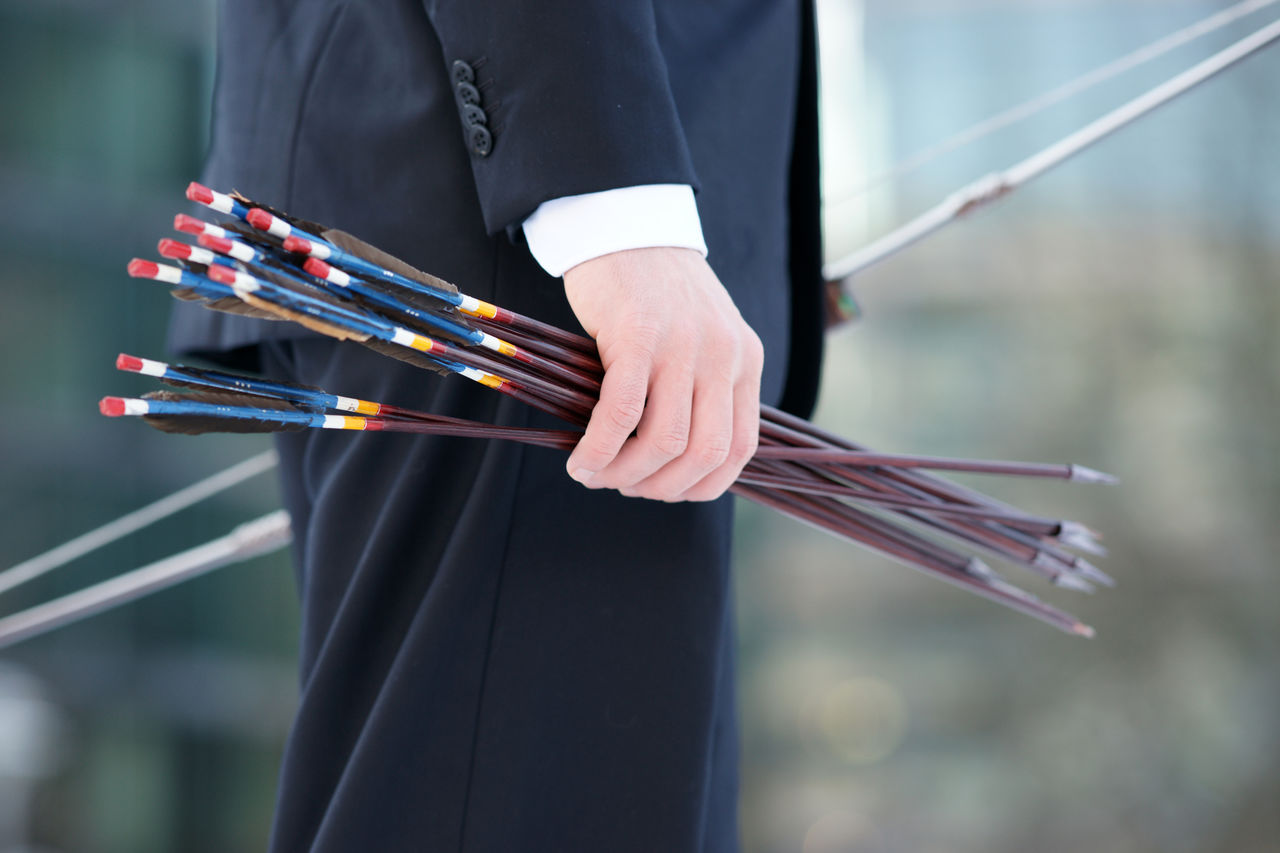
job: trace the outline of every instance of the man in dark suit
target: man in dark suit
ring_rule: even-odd
[[[302,606],[301,706],[287,745],[272,843],[274,851],[736,851],[737,739],[729,568],[731,505],[722,495],[754,448],[760,399],[807,413],[816,387],[820,339],[816,110],[811,6],[798,0],[240,0],[222,5],[212,145],[205,181],[350,232],[489,301],[595,336],[608,372],[587,433],[572,456],[502,444],[388,435],[296,434],[281,439],[286,504],[293,516]],[[171,329],[175,348],[264,369],[342,393],[503,424],[554,425],[552,420],[493,393],[282,326],[182,310]]]

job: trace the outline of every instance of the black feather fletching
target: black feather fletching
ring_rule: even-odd
[[[459,289],[450,282],[429,274],[386,252],[342,230],[326,228],[318,234],[341,249],[430,288],[456,293]],[[435,302],[436,307],[444,307],[439,302]]]
[[[456,294],[457,286],[424,272],[396,257],[346,232],[301,219],[256,202],[234,191],[232,196],[247,206],[260,208],[295,226],[331,242],[343,250],[431,288]],[[254,275],[295,291],[300,289],[298,282],[289,280],[289,276],[297,276],[309,282],[312,277],[302,267],[303,258],[293,256],[284,250],[282,239],[236,219],[230,219],[220,225],[246,242],[267,250],[260,263],[250,270],[241,263],[236,265]],[[347,273],[367,287],[394,297],[410,308],[442,316],[466,328],[474,328],[472,320],[447,302],[394,285],[378,277],[347,270]],[[410,314],[395,310],[354,293],[341,297],[330,296],[340,305],[352,305],[394,315],[390,318],[416,332],[465,346],[464,340],[417,319]],[[329,292],[318,287],[314,290],[302,290],[311,295]],[[401,358],[411,363],[421,365],[420,359]],[[209,304],[217,310],[225,310],[223,306]],[[229,313],[249,313],[232,309]],[[286,319],[275,315],[272,319]]]
[[[229,219],[219,223],[220,227],[240,237],[242,242],[261,245],[283,253],[283,240],[269,233],[258,229],[238,219]]]
[[[171,296],[183,301],[198,302],[210,309],[252,318],[277,321],[284,319],[276,314],[251,306],[234,296],[211,299],[190,288],[182,287],[173,287],[170,292]],[[182,268],[195,274],[203,276],[207,275],[208,266],[197,262],[179,259],[174,262]]]
[[[144,415],[143,420],[150,426],[164,432],[179,434],[200,434],[212,432],[254,433],[292,432],[307,429],[305,425],[253,418],[238,418],[201,415]],[[158,400],[171,402],[186,401],[216,405],[299,412],[297,408],[284,401],[230,392],[208,392],[185,394],[169,391],[157,391],[145,394],[144,399]]]
[[[159,381],[171,387],[189,389],[203,392],[222,391],[243,395],[255,402],[244,405],[254,405],[260,408],[275,408],[270,403],[282,401],[281,397],[269,395],[246,388],[237,386],[233,375],[201,370],[197,368],[183,368],[184,372],[191,374],[190,378],[182,378],[170,376],[159,377]],[[322,413],[328,410],[323,405],[299,400],[286,400],[295,410],[311,413]],[[312,389],[301,386],[292,386],[322,392],[320,389]]]
[[[295,309],[281,305],[270,297],[259,294],[245,294],[242,298],[249,305],[274,315],[279,319],[290,320],[314,332],[340,340],[354,340],[362,343],[370,339],[368,334],[327,322]]]
[[[291,319],[249,305],[236,297],[225,297],[218,299],[209,299],[188,288],[179,288],[171,291],[172,297],[185,301],[199,302],[205,307],[210,309],[252,318],[276,321]]]
[[[443,375],[451,375],[450,371],[416,350],[371,338],[361,342],[364,346],[378,353],[426,370]]]

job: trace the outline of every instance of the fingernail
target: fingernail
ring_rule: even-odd
[[[584,485],[590,485],[590,481],[594,478],[596,472],[582,468],[578,468],[570,471],[570,477]]]

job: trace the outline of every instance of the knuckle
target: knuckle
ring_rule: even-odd
[[[578,450],[573,464],[573,468],[584,468],[591,471],[598,471],[607,465],[611,458],[608,450],[601,446],[594,445],[590,446],[582,445]]]
[[[642,398],[627,396],[615,402],[606,411],[607,423],[615,432],[629,433],[638,423],[643,413],[643,407]]]
[[[698,450],[698,460],[707,469],[714,469],[722,465],[730,458],[732,447],[728,435],[716,437],[702,443]]]
[[[709,353],[710,357],[702,373],[704,379],[710,380],[722,384],[732,385],[738,373],[738,359],[734,350],[728,349],[723,351]]]
[[[613,364],[606,372],[601,391],[601,401],[612,406],[625,405],[632,406],[638,409],[642,408],[648,390],[649,374],[649,364],[633,359]]]
[[[648,357],[659,345],[664,337],[662,329],[648,317],[632,319],[624,325],[624,336],[619,342],[619,348],[622,353],[640,357]]]
[[[739,352],[740,344],[736,329],[726,326],[726,327],[707,337],[705,344],[707,351],[714,357],[724,359],[732,359]]]
[[[758,434],[752,433],[735,438],[728,454],[730,461],[737,465],[743,465],[754,456],[758,447]]]
[[[684,453],[688,446],[688,437],[687,430],[683,429],[677,424],[662,431],[653,438],[651,445],[661,456],[668,458],[674,458]]]

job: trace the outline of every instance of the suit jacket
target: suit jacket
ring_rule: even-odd
[[[225,0],[221,8],[213,136],[204,180],[220,189],[234,188],[300,216],[346,229],[480,297],[493,297],[495,235],[518,241],[521,221],[550,198],[638,184],[683,182],[695,186],[711,263],[766,347],[765,399],[806,414],[815,400],[822,345],[816,67],[811,0],[616,0],[610,3],[569,0]],[[299,329],[178,306],[170,334],[173,349],[252,364],[250,345],[265,339],[303,335]],[[576,327],[572,314],[552,299],[541,318]]]

